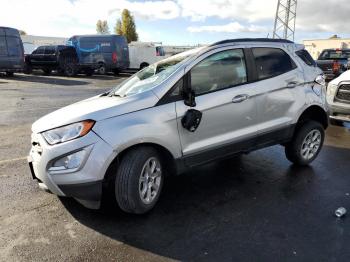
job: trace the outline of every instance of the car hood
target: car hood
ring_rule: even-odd
[[[99,95],[73,104],[62,108],[47,115],[46,115],[35,122],[32,126],[32,131],[35,133],[39,133],[54,128],[89,119],[97,121],[137,111],[154,106],[159,100],[157,96],[151,91],[146,92],[128,97],[112,97]]]
[[[338,85],[340,82],[345,81],[350,81],[350,70],[347,71],[343,73],[338,77],[330,82],[330,84]]]

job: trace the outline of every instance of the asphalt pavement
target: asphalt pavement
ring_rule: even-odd
[[[169,178],[166,182],[159,202],[151,213],[140,216],[124,214],[116,208],[94,211],[85,208],[72,199],[63,198],[41,191],[31,177],[25,158],[30,148],[30,126],[38,118],[61,107],[106,91],[122,81],[125,76],[100,76],[67,78],[57,76],[17,75],[12,78],[0,77],[0,261],[168,261],[172,260],[191,261],[350,261],[350,214],[340,219],[333,215],[336,208],[343,206],[350,211],[350,127],[330,127],[327,131],[325,146],[316,161],[308,167],[294,167],[285,159],[283,146],[275,146],[223,161],[209,164],[192,170],[183,175]]]

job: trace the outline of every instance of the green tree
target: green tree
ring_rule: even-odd
[[[116,25],[114,29],[115,33],[115,34],[119,35],[123,35],[122,27],[122,23],[120,19],[117,19]]]
[[[133,41],[137,41],[138,39],[138,35],[136,31],[136,26],[134,20],[134,18],[129,11],[130,10],[124,9],[122,12],[121,26],[121,30],[119,30],[126,38],[128,42],[129,43]],[[115,29],[116,31],[118,28],[118,22],[117,20],[117,25]]]
[[[108,34],[110,33],[107,21],[105,20],[101,21],[103,20],[98,20],[96,24],[96,30],[98,34]]]

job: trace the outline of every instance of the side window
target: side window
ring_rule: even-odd
[[[53,46],[49,46],[45,48],[45,50],[44,54],[47,55],[51,55],[55,54],[56,48]]]
[[[37,55],[41,54],[44,54],[44,49],[46,48],[42,47],[38,47],[33,53],[34,54],[39,54]]]
[[[310,66],[315,66],[316,68],[317,64],[316,63],[307,50],[303,49],[304,50],[300,50],[295,53],[305,62],[303,63],[305,63]]]
[[[245,83],[247,82],[247,75],[244,54],[242,49],[235,49],[220,52],[212,55],[206,58],[198,64],[193,68],[191,70],[191,88],[195,91],[196,95],[211,92],[218,90],[223,89]]]
[[[280,49],[276,48],[251,48],[254,56],[258,74],[259,80],[264,79],[272,77],[277,76],[290,71],[296,68],[297,66],[287,53]]]
[[[173,97],[176,97],[182,94],[183,85],[183,81],[184,81],[182,77],[175,85],[173,88],[173,90],[170,95],[171,99]]]
[[[21,43],[19,38],[17,37],[7,37],[7,44],[9,56],[19,56],[21,53]]]
[[[88,38],[82,38],[80,41],[80,48],[84,50],[81,51],[92,52],[97,52],[95,51],[99,50],[100,45],[98,44],[97,40],[92,39]]]
[[[3,55],[7,56],[8,55],[7,51],[7,47],[6,40],[4,36],[0,36],[0,57],[1,55],[5,56]]]

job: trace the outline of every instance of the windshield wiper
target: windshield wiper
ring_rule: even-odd
[[[108,97],[122,97],[120,98],[125,97],[125,95],[123,96],[119,94],[114,93],[116,92],[112,92],[108,94]]]

